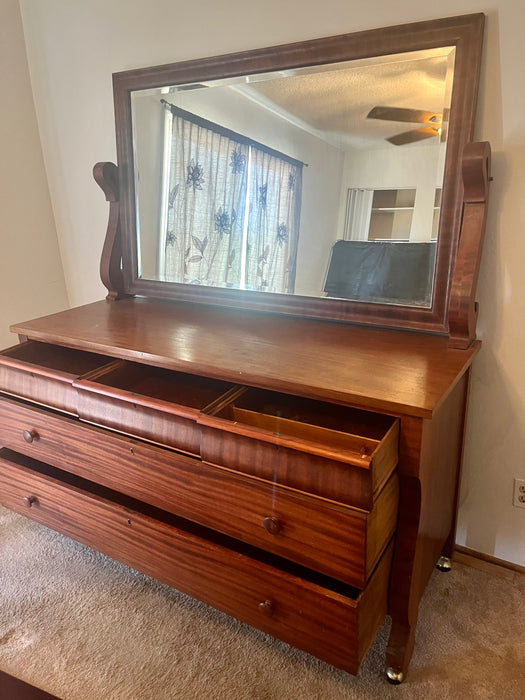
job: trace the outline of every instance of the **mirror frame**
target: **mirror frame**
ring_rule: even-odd
[[[267,48],[116,73],[113,77],[119,179],[123,290],[125,294],[186,301],[320,318],[442,333],[448,333],[447,312],[462,219],[463,189],[461,171],[463,148],[472,142],[483,44],[484,14],[478,13],[365,31]],[[432,306],[428,308],[294,295],[200,286],[138,278],[131,97],[133,91],[194,82],[402,53],[446,46],[455,46],[456,53],[433,290]]]

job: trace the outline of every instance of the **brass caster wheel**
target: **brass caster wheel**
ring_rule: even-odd
[[[440,571],[444,572],[448,572],[452,569],[452,564],[451,559],[447,557],[441,556],[438,561],[436,565],[436,566]]]
[[[403,672],[397,671],[391,667],[386,668],[386,675],[388,682],[394,685],[398,685],[402,683],[404,679],[404,675]]]

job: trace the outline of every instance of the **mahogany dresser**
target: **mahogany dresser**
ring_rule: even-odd
[[[108,299],[11,327],[22,341],[0,354],[0,503],[143,572],[351,673],[356,673],[387,613],[393,620],[386,657],[389,680],[401,682],[412,654],[419,601],[437,561],[451,556],[454,543],[457,497],[471,366],[477,351],[474,296],[487,193],[489,153],[487,144],[464,145],[470,133],[451,119],[451,158],[447,172],[449,212],[442,214],[442,257],[453,251],[449,268],[439,257],[432,308],[425,310],[319,298],[308,307],[299,299],[226,290],[215,292],[133,278],[128,209],[130,205],[129,144],[120,134],[119,166],[97,165],[95,175],[110,202],[110,219],[100,272],[109,292]],[[288,65],[303,63],[305,53],[334,61],[351,45],[354,57],[394,41],[406,51],[445,35],[460,54],[455,77],[461,89],[470,60],[463,27],[448,20],[371,36],[351,35],[323,44],[294,45],[286,51],[231,56],[232,72],[260,70],[284,54]],[[226,70],[227,61],[207,60],[173,68],[169,82],[183,82]],[[116,104],[125,105],[121,91],[137,89],[155,73],[137,70],[116,80]],[[460,121],[476,100],[473,92],[468,105],[452,103]],[[480,33],[480,15],[466,23]]]

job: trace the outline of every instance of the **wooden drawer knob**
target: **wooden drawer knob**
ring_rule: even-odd
[[[33,505],[38,503],[38,500],[36,496],[32,495],[31,496],[27,496],[22,499],[27,507],[32,507]]]
[[[263,521],[263,525],[265,529],[269,534],[276,535],[280,533],[282,529],[282,526],[278,519],[273,517],[266,517]]]
[[[38,432],[34,429],[29,430],[31,431],[25,430],[23,432],[23,436],[24,440],[28,443],[32,443],[34,441],[39,439],[39,437]]]
[[[269,600],[267,600],[263,602],[260,602],[258,606],[259,610],[264,616],[268,617],[272,617],[274,613],[274,608],[273,603]]]

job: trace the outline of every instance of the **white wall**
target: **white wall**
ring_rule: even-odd
[[[7,330],[10,324],[67,308],[67,299],[53,215],[45,173],[29,76],[18,0],[3,0],[0,4],[0,163],[0,347],[16,344],[18,338]]]
[[[145,279],[156,279],[157,271],[159,233],[161,225],[162,193],[162,178],[165,122],[158,95],[150,94],[148,90],[148,94],[141,94],[140,98],[132,102],[135,175],[135,189],[138,205],[137,221],[139,240],[138,262],[140,275]]]
[[[478,329],[485,345],[475,363],[460,510],[459,542],[477,550],[525,565],[525,510],[512,507],[512,476],[525,477],[525,323],[525,234],[525,92],[523,88],[525,4],[522,0],[492,0],[484,6],[479,0],[441,0],[438,7],[415,0],[365,2],[342,0],[267,0],[258,4],[239,0],[192,1],[170,0],[20,0],[39,126],[70,300],[73,305],[101,297],[104,291],[98,281],[98,261],[106,225],[107,207],[90,174],[94,161],[115,159],[111,74],[116,71],[383,26],[469,12],[485,11],[488,15],[485,63],[482,72],[477,138],[491,141],[494,150],[492,198],[478,294],[481,307]]]

